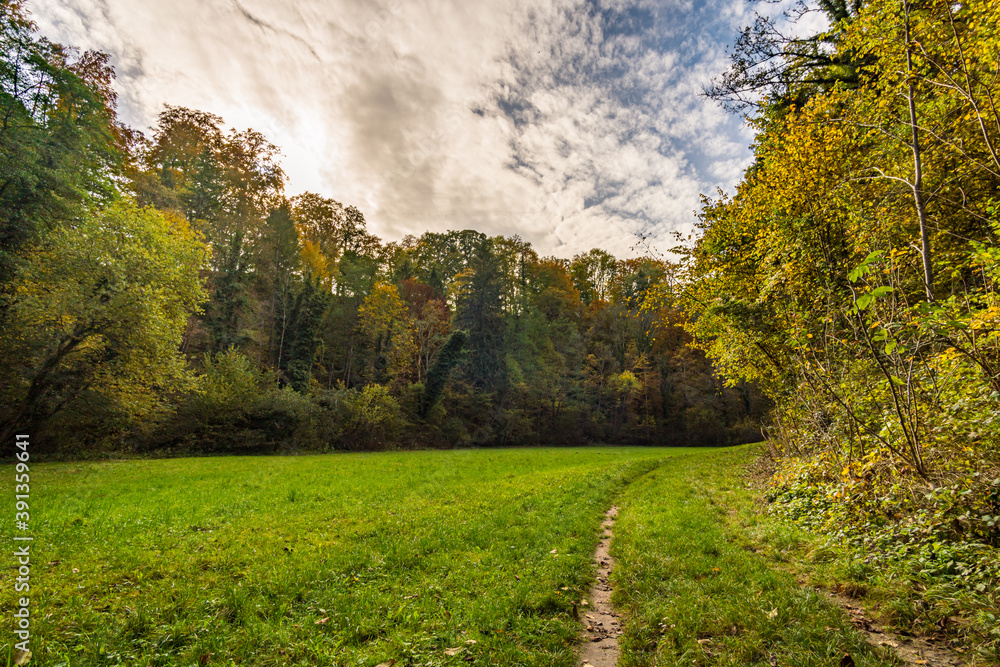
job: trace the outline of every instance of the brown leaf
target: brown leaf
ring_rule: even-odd
[[[465,649],[462,647],[456,647],[452,648],[445,649],[444,653],[449,656],[454,656],[462,652]]]
[[[325,617],[315,621],[315,625],[327,624],[329,620],[329,617]]]
[[[28,664],[32,656],[31,651],[23,651],[19,649],[15,654],[14,665],[18,666],[22,666]]]
[[[850,654],[845,653],[839,664],[842,667],[856,667],[856,663],[850,655]]]
[[[210,654],[201,654],[199,657],[199,665],[202,666],[208,665],[210,658]]]

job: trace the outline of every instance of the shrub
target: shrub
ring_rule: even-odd
[[[406,425],[399,403],[384,386],[372,384],[350,394],[346,401],[346,412],[341,441],[347,450],[367,450],[386,449],[398,447],[401,435]]]

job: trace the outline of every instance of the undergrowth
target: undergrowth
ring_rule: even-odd
[[[885,622],[899,632],[945,637],[960,649],[971,646],[978,660],[1000,663],[1000,615],[997,590],[1000,576],[1000,470],[968,449],[963,457],[951,457],[948,467],[940,466],[929,480],[878,464],[883,460],[877,452],[853,461],[836,460],[831,453],[781,460],[766,490],[769,513],[812,531],[819,539],[811,560],[824,566],[823,576],[851,593],[867,597]]]

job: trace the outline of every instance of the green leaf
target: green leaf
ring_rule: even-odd
[[[895,350],[898,344],[897,341],[894,340],[887,343],[885,347],[885,354],[891,354]]]
[[[871,253],[867,256],[863,263],[865,266],[869,265],[878,259],[880,259],[884,251],[880,250]]]
[[[856,302],[859,310],[865,310],[871,303],[873,299],[872,294],[866,294],[857,298]]]

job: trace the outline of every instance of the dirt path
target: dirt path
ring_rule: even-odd
[[[618,511],[615,505],[606,512],[603,524],[604,534],[593,555],[594,563],[598,566],[597,579],[591,591],[588,606],[583,606],[585,630],[583,636],[584,643],[581,652],[582,667],[614,667],[617,663],[619,655],[618,637],[622,633],[617,614],[613,611],[610,600],[611,594],[609,578],[613,565],[613,561],[609,554],[612,531]]]
[[[891,632],[881,627],[870,619],[863,608],[857,605],[848,597],[839,593],[817,589],[835,604],[841,607],[849,616],[853,624],[865,635],[868,642],[874,646],[883,646],[889,648],[901,663],[908,666],[924,665],[928,667],[961,667],[966,664],[961,657],[946,646],[933,643],[919,637],[905,637]]]

